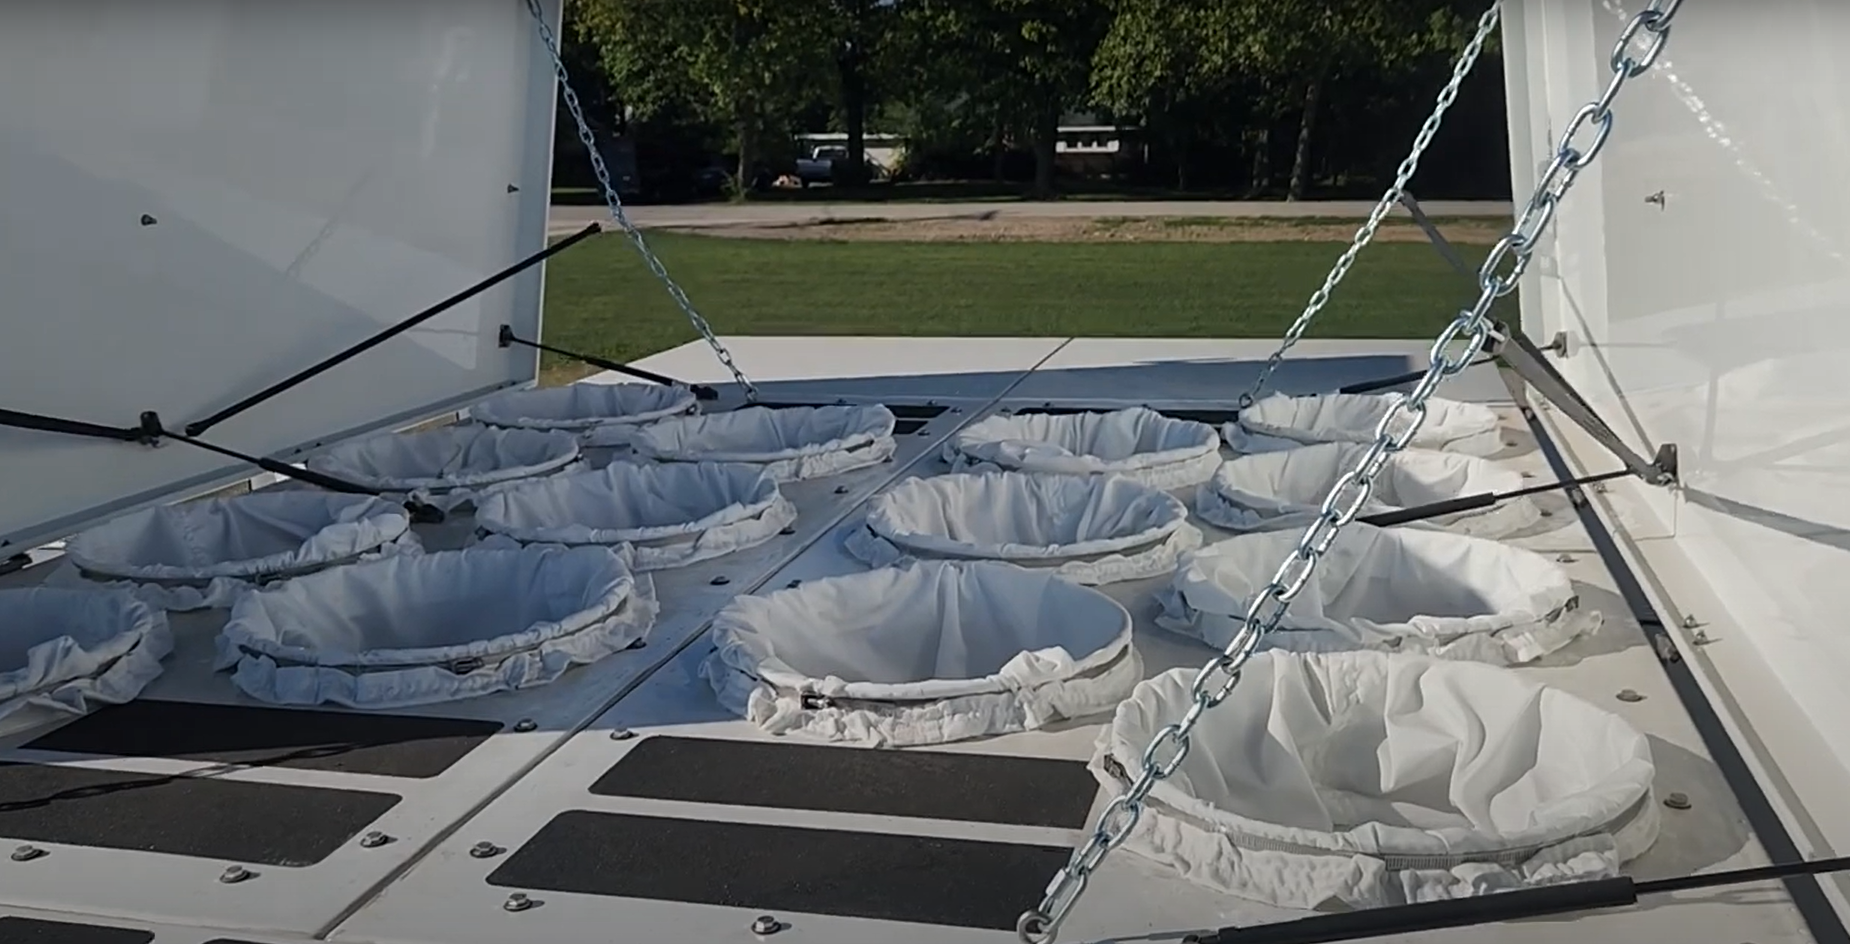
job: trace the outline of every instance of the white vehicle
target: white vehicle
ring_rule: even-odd
[[[0,941],[339,944],[1230,942],[1846,942],[1850,711],[1850,468],[1843,431],[1849,86],[1834,58],[1850,43],[1850,6],[1819,2],[1506,0],[1478,36],[1502,30],[1518,223],[1439,342],[1327,340],[1309,309],[1289,340],[730,337],[685,305],[703,340],[590,379],[687,387],[658,395],[535,396],[542,293],[546,240],[559,0],[242,5],[18,3],[0,15],[0,561],[0,927]],[[1231,443],[1270,461],[1196,470]],[[1188,484],[1128,482],[1121,474],[1178,467]],[[1430,129],[1415,149],[1470,146]]]

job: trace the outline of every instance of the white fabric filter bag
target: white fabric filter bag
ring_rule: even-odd
[[[781,483],[823,477],[883,463],[896,452],[895,417],[886,407],[877,404],[771,408],[749,407],[727,412],[678,417],[660,421],[638,431],[630,442],[637,457],[657,462],[743,463],[762,467]]]
[[[66,561],[54,574],[51,585],[75,588],[105,586],[129,591],[151,605],[175,612],[229,606],[240,591],[331,567],[386,556],[423,552],[404,506],[377,497],[291,489],[277,489],[156,507],[121,516],[71,538],[66,545]]]
[[[712,631],[714,650],[700,668],[725,706],[768,732],[873,746],[937,744],[1031,729],[1109,711],[1142,677],[1142,662],[1131,644],[1132,622],[1124,608],[1105,594],[1040,572],[994,562],[924,562],[819,580],[764,595],[738,597],[715,618]]]
[[[1349,910],[1454,899],[1523,888],[1611,877],[1654,843],[1660,824],[1652,793],[1654,766],[1645,735],[1608,711],[1499,667],[1372,652],[1318,654],[1256,653],[1228,699],[1202,717],[1178,771],[1154,787],[1123,848],[1175,870],[1188,881],[1243,898],[1294,909]],[[1102,734],[1090,768],[1110,796],[1122,794],[1141,769],[1141,755],[1154,735],[1188,711],[1194,669],[1175,669],[1140,684]]]
[[[654,465],[619,462],[595,471],[569,473],[496,489],[479,499],[474,522],[487,536],[480,547],[527,544],[630,546],[636,571],[651,571],[691,564],[763,544],[797,519],[797,509],[780,491],[776,480],[761,467],[735,464],[681,463]]]
[[[1196,485],[1208,479],[1220,463],[1220,435],[1208,424],[1172,418],[1140,406],[1117,411],[1062,414],[1025,413],[991,415],[955,433],[944,446],[944,458],[955,471],[1010,471],[1075,475],[1120,475],[1153,488],[1169,490]]]
[[[0,590],[0,735],[58,718],[85,714],[100,706],[130,701],[163,671],[161,663],[174,646],[166,614],[122,591],[38,587]]]
[[[572,433],[589,446],[618,446],[626,444],[635,430],[644,425],[698,410],[697,398],[688,387],[647,384],[582,382],[556,387],[504,392],[469,409],[471,420],[494,427],[561,431]]]
[[[1362,648],[1418,652],[1442,658],[1510,665],[1534,661],[1598,630],[1601,614],[1580,608],[1570,577],[1558,565],[1531,551],[1490,540],[1431,529],[1377,528],[1356,521],[1342,530],[1278,626],[1261,645],[1297,651],[1334,651]],[[1186,556],[1170,584],[1157,593],[1158,625],[1224,649],[1240,628],[1250,603],[1297,545],[1299,531],[1252,532],[1211,544]]]
[[[1240,411],[1236,419],[1223,427],[1222,433],[1230,448],[1241,454],[1289,449],[1313,443],[1338,442],[1373,444],[1377,427],[1401,394],[1330,394],[1299,396],[1273,394]],[[1426,417],[1408,447],[1486,456],[1495,454],[1504,448],[1498,413],[1487,406],[1435,397],[1426,400]]]
[[[1370,446],[1354,443],[1322,443],[1289,450],[1256,453],[1229,459],[1198,491],[1194,510],[1204,521],[1228,531],[1246,531],[1308,526],[1337,482],[1363,458]],[[1365,515],[1394,511],[1484,493],[1501,494],[1527,486],[1519,472],[1478,456],[1409,448],[1389,455],[1360,514]],[[1525,496],[1486,507],[1428,519],[1420,525],[1487,537],[1511,534],[1539,522],[1539,508]]]
[[[393,499],[410,498],[450,511],[473,503],[483,489],[504,483],[558,473],[582,462],[579,440],[568,432],[461,425],[404,433],[388,433],[338,445],[306,461],[309,469],[379,491]]]
[[[909,480],[876,497],[862,526],[851,529],[844,542],[848,552],[870,566],[881,567],[919,559],[998,560],[1029,568],[1045,568],[1063,579],[1093,585],[1159,576],[1173,571],[1182,554],[1201,546],[1201,531],[1188,523],[1186,504],[1169,494],[1118,476],[1035,475],[1010,473],[956,474]]]
[[[590,664],[646,639],[658,610],[651,578],[632,571],[625,552],[606,548],[545,546],[516,549],[471,549],[385,559],[322,572],[239,597],[217,642],[216,669],[233,670],[232,683],[249,695],[272,704],[307,705],[330,702],[355,708],[386,709],[448,701],[548,684],[576,664]]]

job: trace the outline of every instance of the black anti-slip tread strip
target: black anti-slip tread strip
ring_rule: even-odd
[[[24,746],[31,750],[128,757],[160,757],[202,762],[305,769],[412,778],[437,777],[502,728],[500,722],[377,713],[372,714],[241,705],[223,705],[144,699],[105,708],[39,737]]]
[[[587,811],[566,811],[555,817],[486,879],[492,885],[529,890],[543,902],[545,891],[670,901],[761,910],[775,914],[804,913],[1012,931],[1024,903],[1039,899],[1049,877],[1070,859],[1070,848],[703,820],[661,818]]]
[[[1688,665],[1679,658],[1658,660],[1685,710],[1772,863],[1799,862],[1803,856]],[[1656,651],[1676,652],[1675,645],[1642,584],[1590,502],[1578,503],[1577,516],[1631,611]],[[1815,877],[1785,878],[1782,883],[1816,944],[1850,944],[1850,934]],[[1511,390],[1540,449],[1556,476],[1572,477],[1572,469],[1531,407],[1525,387],[1510,382]]]
[[[10,840],[141,851],[217,859],[235,863],[286,866],[313,866],[347,843],[401,800],[393,794],[229,780],[224,778],[168,776],[86,767],[0,763],[0,836]]]
[[[1099,786],[1082,762],[1065,760],[937,751],[893,750],[655,735],[640,742],[591,786],[592,794],[704,803],[1077,829],[1084,827]]]
[[[154,933],[146,930],[60,921],[53,921],[17,916],[0,916],[0,941],[4,944],[147,944],[155,939]]]

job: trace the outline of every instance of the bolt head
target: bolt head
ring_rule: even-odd
[[[729,584],[730,578],[724,575],[716,575],[708,582],[712,585],[717,586],[721,586]]]
[[[612,730],[609,734],[610,740],[622,741],[632,739],[636,736],[632,730],[625,728],[618,728]]]
[[[524,718],[517,721],[512,729],[517,732],[530,732],[536,730],[537,724],[534,720]]]
[[[1698,621],[1693,615],[1687,615],[1683,618],[1682,623],[1683,627],[1687,629],[1693,629],[1700,625]]]
[[[220,883],[231,884],[241,882],[252,877],[255,874],[240,865],[232,865],[223,870],[218,879]]]
[[[533,907],[537,903],[524,893],[512,893],[503,903],[504,910],[511,912],[521,912]]]
[[[774,934],[782,929],[782,923],[772,915],[760,915],[752,922],[751,929],[753,933],[761,936]]]
[[[1667,807],[1674,810],[1686,810],[1690,809],[1692,805],[1690,800],[1687,795],[1680,792],[1674,792],[1669,794],[1664,798],[1663,803]]]
[[[1573,563],[1576,559],[1573,555],[1566,553],[1561,553],[1556,558],[1557,562],[1562,563]]]
[[[1624,689],[1617,693],[1616,697],[1619,701],[1634,703],[1644,700],[1644,696],[1633,689]]]
[[[490,842],[482,841],[474,844],[469,851],[471,857],[482,859],[491,858],[502,853],[504,849]]]
[[[13,850],[10,857],[13,862],[27,862],[43,857],[48,854],[45,850],[26,844],[17,847]]]
[[[391,841],[391,836],[379,831],[370,831],[362,836],[359,843],[363,848],[374,848],[382,846]]]

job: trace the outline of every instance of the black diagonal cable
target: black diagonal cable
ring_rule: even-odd
[[[596,367],[621,373],[665,386],[680,386],[689,388],[699,400],[714,400],[719,396],[715,389],[706,385],[688,384],[664,375],[592,355],[575,352],[538,342],[521,338],[515,335],[511,326],[502,324],[498,338],[499,344],[504,347],[514,344],[518,344],[578,361]]]
[[[1624,469],[1599,474],[1541,484],[1501,493],[1486,492],[1422,505],[1360,516],[1356,520],[1379,527],[1385,527],[1421,521],[1436,517],[1484,508],[1505,501],[1547,491],[1577,487],[1634,475],[1632,470]]]
[[[595,222],[573,234],[418,313],[356,344],[203,419],[187,424],[183,431],[190,436],[197,436],[221,422],[271,399],[418,325],[475,297],[556,254],[601,231],[601,225]]]

